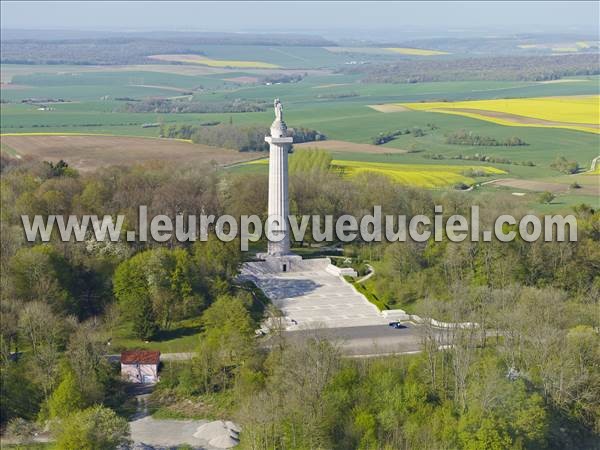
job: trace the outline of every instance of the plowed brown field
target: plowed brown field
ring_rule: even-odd
[[[233,150],[197,144],[171,139],[116,136],[82,135],[6,135],[1,137],[2,143],[9,147],[19,155],[30,155],[36,158],[51,161],[65,160],[72,166],[80,170],[86,171],[112,165],[129,165],[151,161],[167,161],[185,164],[200,163],[224,165],[254,159],[258,156],[253,153],[244,153]]]

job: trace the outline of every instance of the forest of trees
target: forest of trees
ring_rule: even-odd
[[[269,145],[263,139],[271,133],[268,128],[261,126],[226,124],[218,123],[214,125],[197,126],[193,125],[161,125],[160,132],[161,137],[184,139],[188,139],[195,143],[228,148],[244,152],[251,151],[268,151]],[[326,136],[318,131],[302,127],[288,129],[288,134],[294,138],[294,143],[299,143],[325,140]]]
[[[597,62],[597,54],[581,54],[579,55],[542,56],[488,56],[476,58],[436,59],[408,59],[393,63],[360,65],[347,67],[342,70],[346,73],[356,73],[362,75],[363,81],[371,83],[414,83],[438,81],[473,80],[536,81],[552,80],[570,76],[599,75],[600,71]]]
[[[508,158],[476,153],[472,155],[465,155],[461,154],[457,155],[449,156],[442,154],[434,154],[424,153],[422,158],[437,160],[453,159],[475,161],[480,161],[504,164],[510,164],[527,166],[531,167],[535,166],[535,163],[531,161],[514,161]]]
[[[241,256],[232,243],[228,245],[213,239],[205,243],[199,241],[190,249],[172,249],[158,248],[141,252],[123,262],[116,268],[113,281],[115,299],[119,304],[123,318],[132,322],[134,335],[141,339],[152,339],[159,330],[168,330],[174,321],[198,316],[219,294],[226,293],[231,289],[231,280],[236,276]]]
[[[162,99],[149,99],[140,101],[127,103],[124,109],[128,112],[141,113],[225,113],[260,112],[266,110],[266,102],[262,101],[252,101],[237,99],[230,102],[220,103],[212,103],[195,101]]]
[[[411,449],[416,448],[489,449],[570,449],[595,448],[600,431],[600,359],[598,301],[600,297],[600,213],[584,205],[577,207],[579,242],[452,242],[358,244],[346,248],[347,255],[378,265],[372,281],[375,295],[389,305],[413,309],[422,316],[457,322],[469,321],[481,324],[487,332],[469,329],[448,331],[451,347],[442,351],[431,329],[423,327],[423,354],[360,360],[343,358],[338,343],[315,338],[304,343],[292,342],[276,331],[266,348],[253,336],[264,308],[252,287],[232,281],[242,256],[236,241],[226,244],[210,239],[205,243],[99,243],[90,238],[83,242],[25,243],[20,214],[124,214],[127,231],[136,229],[138,204],[148,205],[149,215],[266,214],[268,180],[263,175],[230,173],[207,167],[149,163],[143,166],[106,168],[81,174],[66,165],[7,159],[3,160],[0,270],[2,326],[0,330],[1,421],[14,433],[26,436],[49,423],[60,449],[84,449],[86,440],[105,442],[105,449],[127,442],[127,401],[117,370],[104,359],[114,328],[129,323],[137,337],[151,339],[182,318],[200,316],[203,327],[197,343],[198,356],[189,362],[167,364],[152,399],[155,407],[164,410],[188,403],[212,406],[211,414],[238,421],[243,427],[241,448]],[[351,214],[359,217],[381,204],[384,213],[413,215],[431,212],[435,203],[443,206],[445,216],[469,211],[470,197],[458,194],[411,189],[371,174],[348,179],[329,169],[332,157],[321,150],[290,162],[290,206],[293,214]],[[482,228],[501,212],[519,216],[527,210],[517,200],[492,193],[480,199]]]
[[[335,43],[318,36],[287,33],[260,34],[244,33],[243,36],[237,33],[197,32],[155,33],[110,33],[112,37],[103,32],[93,37],[88,36],[76,37],[68,36],[52,38],[52,35],[61,35],[61,30],[44,30],[45,39],[40,39],[40,33],[29,34],[26,30],[6,30],[1,43],[1,64],[66,64],[89,65],[145,64],[156,62],[146,57],[150,55],[163,54],[192,54],[205,55],[207,45],[244,45],[285,46],[335,46]]]

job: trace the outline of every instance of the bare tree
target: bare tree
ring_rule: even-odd
[[[67,327],[72,326],[72,321],[66,321],[55,315],[49,305],[43,302],[35,301],[25,305],[19,317],[19,330],[31,347],[31,370],[40,381],[46,398],[47,398],[58,377],[58,362],[61,351],[64,347]]]

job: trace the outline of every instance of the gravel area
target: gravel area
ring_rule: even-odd
[[[151,448],[158,449],[187,444],[196,449],[211,450],[221,450],[237,446],[240,428],[232,422],[199,420],[180,420],[154,419],[149,416],[130,422],[132,439],[138,448]]]

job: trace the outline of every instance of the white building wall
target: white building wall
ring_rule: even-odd
[[[121,364],[121,376],[130,382],[137,383],[154,383],[158,382],[158,366],[155,364]]]

